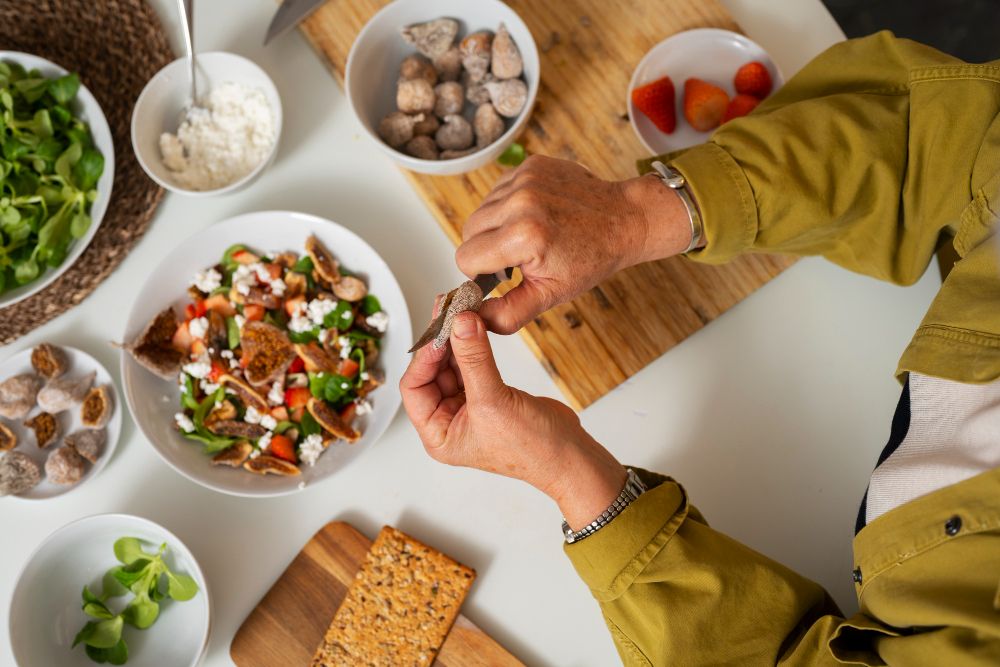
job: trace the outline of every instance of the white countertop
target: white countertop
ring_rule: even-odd
[[[940,283],[934,269],[916,286],[904,290],[851,274],[815,258],[799,263],[581,414],[586,427],[623,461],[677,476],[713,525],[825,585],[847,613],[856,608],[851,580],[851,544],[855,514],[871,469],[886,440],[899,388],[892,376],[897,359]],[[447,468],[428,459],[402,410],[382,440],[336,477],[296,495],[264,501],[230,497],[197,486],[166,467],[127,417],[118,450],[99,479],[64,497],[42,503],[0,499],[0,632],[6,633],[8,606],[16,573],[42,538],[72,519],[103,512],[129,512],[160,522],[186,542],[201,563],[213,594],[214,616],[207,666],[231,665],[227,649],[239,624],[310,536],[330,519],[345,519],[372,536],[382,524],[394,524],[476,568],[480,575],[463,612],[512,652],[530,665],[610,665],[618,659],[597,607],[563,555],[557,508],[526,485],[472,470]],[[336,220],[366,238],[396,271],[418,327],[435,294],[458,283],[451,245],[404,178],[362,134],[334,80],[297,31],[263,49],[260,42],[275,7],[273,0],[215,0],[200,4],[196,20],[198,49],[232,51],[254,59],[273,76],[284,100],[285,126],[276,163],[249,191],[215,199],[188,199],[168,193],[145,237],[110,278],[82,304],[5,349],[4,356],[44,340],[77,346],[94,354],[117,375],[118,353],[108,343],[121,337],[128,309],[146,270],[181,239],[223,218],[260,209],[295,209]],[[771,52],[788,77],[842,34],[818,0],[722,0],[749,35]],[[557,389],[519,337],[494,340],[504,379],[530,392],[558,397]],[[174,24],[172,0],[154,0],[154,5]],[[6,641],[1,641],[0,664],[14,664]]]

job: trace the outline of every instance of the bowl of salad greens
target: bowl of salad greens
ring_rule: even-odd
[[[114,170],[114,153],[111,131],[99,104],[77,75],[42,57],[11,51],[0,51],[0,309],[23,299],[48,286],[77,260],[95,235],[110,201]]]

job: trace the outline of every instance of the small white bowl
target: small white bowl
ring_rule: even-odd
[[[159,185],[173,192],[194,196],[207,196],[231,193],[244,187],[257,178],[273,160],[276,154],[282,128],[282,108],[279,94],[272,80],[265,71],[249,59],[227,52],[197,53],[197,86],[199,97],[206,95],[211,89],[227,82],[234,82],[262,90],[267,98],[273,114],[275,138],[268,156],[253,170],[242,178],[223,187],[204,191],[187,189],[178,185],[172,173],[163,163],[158,140],[163,132],[176,132],[182,118],[183,111],[189,102],[190,86],[188,61],[186,57],[177,59],[159,71],[146,85],[135,103],[131,120],[131,141],[138,161],[146,173]]]
[[[94,667],[81,645],[71,648],[75,636],[90,618],[83,613],[81,594],[84,585],[100,592],[104,573],[117,563],[113,549],[116,540],[125,536],[140,538],[145,550],[155,552],[163,542],[167,544],[166,561],[171,570],[192,576],[200,588],[197,596],[185,602],[168,600],[161,603],[159,618],[150,628],[139,630],[127,625],[123,632],[128,648],[128,667],[193,667],[199,663],[207,647],[210,629],[211,604],[208,586],[197,561],[181,540],[161,526],[147,519],[124,514],[104,514],[82,518],[59,528],[43,541],[28,558],[17,578],[9,609],[9,644],[19,666],[56,665],[63,667]],[[111,598],[111,605],[117,611],[129,598]]]
[[[81,85],[70,110],[88,125],[95,147],[101,152],[104,159],[104,170],[97,184],[97,199],[92,203],[90,214],[92,221],[87,233],[70,246],[67,256],[59,266],[42,272],[37,279],[23,286],[0,293],[0,310],[20,301],[38,292],[53,282],[74,264],[95,236],[106,212],[112,193],[115,165],[114,149],[111,131],[100,105],[85,85],[85,80],[81,78]],[[0,60],[17,62],[28,70],[37,69],[47,78],[59,77],[67,73],[66,69],[53,62],[39,56],[15,51],[0,51]]]
[[[773,81],[772,96],[783,84],[783,77],[778,67],[763,48],[745,36],[727,30],[712,28],[703,28],[680,32],[660,42],[646,54],[635,69],[627,91],[627,101],[630,123],[641,143],[651,154],[658,155],[689,147],[706,141],[712,132],[699,132],[689,125],[683,114],[684,82],[690,78],[698,78],[720,86],[732,98],[736,92],[732,80],[739,67],[752,61],[761,61],[767,68]],[[632,103],[632,90],[664,76],[669,76],[675,86],[677,126],[672,134],[663,133],[642,113]]]
[[[394,0],[370,19],[354,41],[346,63],[345,89],[352,111],[379,148],[401,166],[417,172],[438,175],[458,174],[475,170],[495,160],[519,135],[529,120],[537,95],[541,73],[537,46],[529,30],[517,13],[500,0]],[[408,25],[442,17],[454,18],[460,22],[459,38],[478,30],[496,30],[501,22],[505,24],[521,53],[524,65],[523,77],[528,87],[528,97],[524,108],[516,119],[504,119],[509,124],[504,134],[489,146],[463,157],[447,160],[427,160],[416,158],[390,147],[378,135],[376,129],[381,119],[396,109],[395,96],[400,64],[406,56],[416,53],[414,47],[403,40],[399,30]],[[466,104],[466,116],[471,119],[474,105]]]

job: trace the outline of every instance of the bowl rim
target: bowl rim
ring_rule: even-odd
[[[785,84],[785,79],[780,67],[772,55],[757,42],[744,34],[723,28],[704,27],[683,30],[668,36],[650,47],[633,70],[626,93],[626,108],[629,112],[629,123],[640,144],[653,156],[660,154],[649,145],[636,124],[634,109],[631,99],[633,90],[638,84],[638,74],[651,60],[654,52],[663,45],[681,36],[688,36],[694,34],[734,38],[747,44],[755,47],[765,54],[770,64],[774,69],[777,76],[775,91]],[[711,132],[704,133],[707,137]]]
[[[344,93],[352,113],[364,131],[383,151],[409,168],[422,171],[433,166],[443,165],[452,166],[481,157],[487,151],[510,141],[523,127],[532,114],[540,85],[542,74],[542,64],[536,41],[527,25],[516,11],[501,0],[478,0],[503,6],[515,16],[520,25],[531,37],[530,46],[538,65],[538,75],[528,85],[528,93],[524,108],[502,135],[492,143],[466,155],[444,160],[429,160],[415,157],[398,150],[387,144],[364,122],[351,93],[350,83],[356,51],[377,20],[390,11],[398,3],[405,0],[398,0],[387,4],[369,18],[353,41],[345,62]],[[518,45],[519,50],[523,51],[522,46]]]
[[[200,650],[187,667],[195,667],[200,664],[208,649],[212,620],[212,601],[208,581],[200,564],[188,546],[171,531],[155,521],[137,515],[120,512],[107,512],[79,517],[57,527],[41,540],[23,561],[17,572],[13,589],[8,602],[8,615],[7,632],[10,649],[16,661],[18,657],[16,652],[13,632],[14,616],[14,605],[25,574],[29,566],[43,550],[61,533],[79,524],[101,519],[121,519],[134,521],[162,532],[175,544],[179,545],[192,564],[205,597],[207,621],[203,633]]]
[[[260,73],[274,91],[277,104],[271,106],[275,128],[275,137],[268,155],[251,171],[240,179],[221,187],[210,190],[189,190],[158,176],[147,164],[142,152],[137,147],[136,137],[138,112],[147,96],[166,75],[167,70],[186,64],[187,56],[180,56],[164,66],[153,75],[145,85],[134,103],[130,117],[130,140],[133,153],[144,172],[160,186],[174,193],[195,197],[205,197],[226,194],[238,190],[259,176],[270,164],[276,155],[283,125],[283,111],[280,93],[272,77],[253,60],[241,55],[227,51],[216,50],[197,53],[196,59],[212,59],[220,57],[237,59],[249,65]]]
[[[412,320],[402,287],[388,263],[374,247],[360,235],[343,225],[324,217],[305,212],[277,209],[242,213],[219,220],[184,238],[167,251],[161,260],[146,277],[129,309],[122,338],[128,339],[128,329],[137,300],[167,257],[183,244],[221,225],[237,226],[248,218],[264,215],[276,215],[305,219],[312,223],[320,223],[338,228],[369,248],[375,256],[381,260],[401,297],[403,312],[393,315],[394,327],[400,331],[400,336],[412,338]],[[132,358],[124,346],[120,348],[119,367],[126,404],[134,422],[146,440],[163,462],[186,479],[203,488],[230,496],[248,498],[271,498],[296,494],[306,490],[297,485],[284,489],[257,491],[242,491],[225,488],[202,480],[167,458],[154,437],[147,432],[144,421],[137,416],[138,412],[133,401],[133,391],[126,368]],[[402,402],[398,392],[393,392],[396,399],[395,406],[389,415],[382,430],[368,446],[372,446],[383,437],[398,413]],[[336,476],[340,469],[333,471],[326,477],[314,481],[305,488],[311,488]],[[400,321],[400,315],[405,316],[405,321]],[[211,464],[205,460],[205,465]]]
[[[6,298],[0,292],[0,309],[9,307],[37,294],[50,285],[72,267],[81,257],[96,236],[99,228],[109,210],[114,189],[115,173],[115,153],[116,147],[113,133],[102,106],[83,81],[81,76],[80,88],[77,93],[78,102],[81,95],[88,97],[97,110],[97,118],[87,118],[87,124],[93,136],[95,125],[106,131],[107,140],[111,147],[110,154],[103,155],[105,162],[105,171],[110,174],[104,206],[98,217],[93,216],[90,228],[84,238],[76,240],[62,263],[57,267],[49,268],[34,281],[27,284],[32,287],[14,298]],[[42,61],[47,65],[65,74],[71,72],[67,68],[43,56],[18,50],[0,50],[0,61],[7,59],[19,61],[25,57]]]

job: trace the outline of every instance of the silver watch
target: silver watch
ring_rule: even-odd
[[[688,190],[688,185],[684,176],[677,170],[658,161],[653,161],[651,165],[666,186],[677,193],[687,211],[691,227],[691,241],[684,253],[690,252],[699,246],[702,240],[704,232],[702,220],[696,203]]]
[[[562,523],[562,529],[566,542],[570,544],[577,542],[595,533],[608,524],[643,493],[647,490],[645,485],[633,469],[628,468],[625,486],[619,495],[605,511],[593,521],[577,531],[573,531],[564,519]]]

